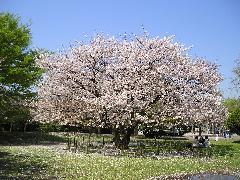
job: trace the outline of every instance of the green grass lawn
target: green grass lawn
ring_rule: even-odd
[[[123,156],[105,156],[97,154],[72,153],[67,151],[60,151],[60,152],[49,149],[48,146],[38,145],[13,145],[15,146],[4,145],[0,146],[0,179],[9,179],[13,178],[26,179],[146,179],[163,175],[169,175],[184,174],[214,171],[224,171],[232,173],[236,172],[240,172],[240,142],[229,140],[221,140],[223,141],[213,142],[213,148],[205,149],[199,149],[202,154],[201,156],[189,157],[173,157],[157,159],[151,158],[138,158]],[[206,153],[208,157],[204,157]]]

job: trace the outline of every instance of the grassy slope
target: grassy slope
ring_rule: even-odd
[[[0,146],[0,179],[14,177],[23,178],[52,178],[75,179],[142,179],[167,174],[192,173],[196,173],[200,171],[216,171],[221,170],[236,171],[240,171],[240,143],[234,143],[231,141],[220,141],[216,143],[217,147],[221,148],[221,151],[216,151],[220,154],[216,154],[211,158],[171,158],[156,160],[148,158],[111,157],[105,157],[94,154],[86,155],[88,154],[76,154],[55,152],[41,146]],[[226,149],[226,152],[221,153],[224,149]]]

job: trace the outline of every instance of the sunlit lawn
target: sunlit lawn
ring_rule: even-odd
[[[57,152],[46,147],[42,146],[0,146],[0,179],[8,179],[12,177],[27,179],[109,179],[145,179],[162,175],[166,175],[194,173],[209,171],[228,171],[233,172],[240,171],[240,142],[234,142],[230,140],[223,140],[218,142],[213,142],[214,144],[213,148],[208,150],[200,150],[204,153],[208,154],[208,157],[201,156],[191,157],[171,157],[158,159],[150,158],[138,158],[123,156],[105,156],[93,153],[94,154],[74,153],[66,151]],[[206,153],[207,151],[211,151],[211,153]]]

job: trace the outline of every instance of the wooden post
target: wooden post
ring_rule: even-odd
[[[73,141],[73,146],[75,147],[76,142],[75,135]]]
[[[13,122],[10,122],[10,130],[8,131],[12,132],[13,126]]]
[[[105,140],[103,136],[103,138],[102,142],[104,147],[105,144]]]
[[[68,148],[70,152],[71,146],[71,137],[69,137],[68,140]]]
[[[90,146],[91,134],[89,134],[88,145]]]
[[[78,143],[76,139],[75,141],[75,147],[74,150],[76,154],[76,152],[78,147]]]
[[[159,155],[160,151],[159,143],[157,143],[156,145],[155,143],[155,147],[157,144],[157,150],[155,154],[155,155]]]

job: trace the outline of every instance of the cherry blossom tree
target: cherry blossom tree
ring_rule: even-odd
[[[79,43],[68,51],[52,55],[42,54],[38,61],[40,67],[45,69],[45,73],[44,80],[39,87],[38,92],[39,99],[37,103],[37,110],[35,119],[42,122],[56,122],[62,124],[81,125],[101,127],[107,127],[113,130],[114,140],[116,147],[123,149],[127,148],[130,140],[130,136],[133,129],[142,124],[155,124],[160,125],[165,123],[169,118],[173,118],[179,123],[187,124],[214,121],[219,122],[223,121],[226,114],[225,110],[221,104],[221,95],[218,89],[218,86],[222,79],[218,71],[218,66],[203,59],[199,59],[193,60],[187,53],[188,49],[182,45],[173,42],[174,36],[164,37],[163,39],[155,38],[150,38],[146,35],[139,37],[135,36],[128,39],[119,40],[112,37],[105,37],[102,35],[98,35],[88,44]]]

